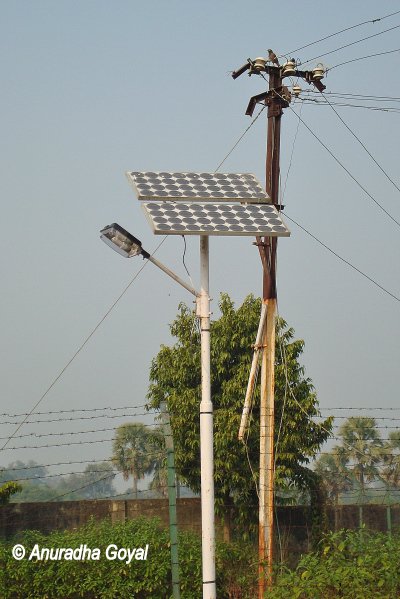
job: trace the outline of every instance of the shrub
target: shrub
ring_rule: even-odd
[[[363,530],[357,531],[342,531],[326,534],[320,544],[319,551],[303,556],[294,571],[287,570],[277,575],[277,579],[274,588],[268,597],[272,599],[306,599],[393,599],[400,596],[400,534],[389,536],[383,533],[372,533]]]
[[[113,525],[107,520],[100,522],[92,521],[75,531],[56,531],[47,536],[35,531],[26,531],[10,541],[0,543],[0,598],[7,599],[124,599],[131,597],[138,599],[167,599],[172,596],[169,535],[167,529],[162,528],[158,519],[140,518]],[[253,590],[255,584],[256,568],[250,569],[250,564],[254,561],[253,550],[237,545],[218,544],[216,554],[218,594],[221,599],[249,599],[255,596]],[[201,557],[201,540],[195,533],[183,532],[179,536],[179,555],[182,599],[198,599],[202,594]],[[85,544],[90,548],[100,548],[101,556],[100,561],[72,561],[64,559],[53,561],[27,560],[36,543],[41,548],[76,548]],[[105,558],[105,549],[110,543],[122,547],[144,547],[150,545],[146,562],[133,559],[129,566],[123,561],[110,561]],[[26,557],[20,561],[13,560],[11,549],[15,543],[21,543],[26,549]]]

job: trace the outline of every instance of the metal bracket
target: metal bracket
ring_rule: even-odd
[[[210,300],[209,296],[205,294],[202,293],[197,297],[196,302],[196,316],[199,318],[205,318],[210,317],[211,312],[209,308]]]

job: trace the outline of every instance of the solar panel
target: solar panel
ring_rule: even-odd
[[[241,174],[212,173],[146,172],[128,172],[127,177],[133,185],[139,200],[165,200],[208,201],[234,201],[250,203],[269,203],[270,199],[255,176],[249,173]]]
[[[253,236],[257,235],[264,236],[289,236],[290,232],[274,206],[270,204],[252,204],[245,206],[238,204],[185,203],[165,202],[152,202],[142,204],[145,213],[155,234],[174,235],[206,235]]]

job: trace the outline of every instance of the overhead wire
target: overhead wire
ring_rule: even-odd
[[[331,106],[336,106],[352,108],[359,108],[376,112],[384,112],[394,114],[400,114],[400,108],[387,106],[385,107],[381,106],[377,106],[363,105],[346,102],[331,102]],[[299,100],[304,106],[304,104],[316,106],[328,106],[327,102],[320,100],[316,98],[299,98],[298,102]]]
[[[319,244],[341,261],[348,266],[372,283],[383,292],[391,297],[400,303],[400,298],[390,291],[381,285],[374,279],[337,253],[323,242],[307,229],[294,219],[285,212],[285,217],[292,222],[313,239]]]
[[[348,92],[344,92],[328,91],[324,90],[324,95],[329,96],[343,98],[355,98],[360,100],[369,101],[374,101],[378,100],[390,102],[400,102],[400,96],[380,96],[368,94],[356,94]],[[302,90],[302,94],[306,94],[320,96],[321,92],[318,90],[311,88],[306,89]]]
[[[341,50],[357,44],[379,36],[399,28],[400,24],[397,25],[377,33],[373,34],[352,42],[343,45],[339,47],[313,57],[305,61],[301,61],[299,64],[304,65],[312,61],[337,52]]]
[[[371,153],[366,146],[356,134],[345,121],[330,102],[323,92],[320,92],[322,96],[342,123],[351,134],[361,146],[371,159],[384,175],[392,184],[396,189],[396,190],[400,192],[400,188],[387,172],[380,164],[376,159]]]
[[[294,53],[331,38],[346,32],[365,25],[370,24],[374,24],[396,15],[400,13],[400,11],[396,11],[394,12],[377,18],[364,21],[354,25],[350,26],[321,38],[302,46],[288,52],[279,56],[279,58],[291,55]]]
[[[285,217],[295,224],[336,257],[349,266],[394,299],[400,302],[400,297],[398,297],[378,283],[371,277],[356,267],[333,250],[304,227],[292,218],[285,211]],[[301,121],[312,134],[344,169],[349,175],[374,202],[397,224],[400,226],[400,223],[385,210],[373,197],[354,177],[348,170],[319,138],[305,122],[300,115],[289,106],[298,119]],[[274,90],[276,94],[284,100],[284,98],[279,94],[277,90]]]
[[[236,142],[217,167],[214,172],[217,172],[231,154],[247,133],[257,120],[266,107],[266,105],[263,105],[258,113],[252,120],[250,124]]]
[[[400,52],[400,47],[399,49],[395,49],[381,52],[368,55],[348,60],[329,67],[328,67],[326,71],[327,73],[333,69],[342,66],[352,63],[364,60],[366,59],[378,57],[384,55]]]
[[[141,273],[148,263],[147,259],[135,275],[112,304],[100,320],[85,339],[70,359],[54,379],[39,399],[34,405],[30,411],[13,432],[0,449],[0,450],[4,450],[13,437],[20,429],[31,414],[33,414],[35,410],[48,394],[50,391],[87,344],[118,303]],[[158,250],[167,238],[165,235],[151,255],[153,256]]]
[[[319,137],[297,112],[289,105],[290,109],[301,122],[314,137],[348,175],[365,194],[378,206],[380,210],[384,212],[396,225],[400,227],[400,222],[387,210],[384,207],[358,180],[340,160],[336,156],[330,149]],[[276,92],[278,96],[283,97],[277,92]]]

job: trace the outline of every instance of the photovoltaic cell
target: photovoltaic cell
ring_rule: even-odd
[[[231,173],[218,173],[140,172],[128,172],[127,177],[133,185],[139,200],[179,200],[194,201],[198,200],[215,202],[226,201],[234,201],[250,203],[268,203],[270,199],[255,176],[248,173],[243,174]]]
[[[142,206],[155,234],[174,235],[193,235],[266,236],[289,236],[290,232],[273,205],[269,204],[248,205],[234,204],[188,203],[162,202],[146,202]]]

